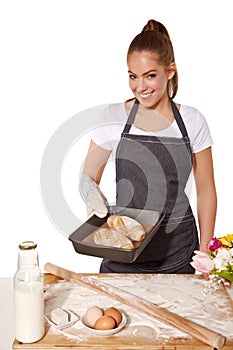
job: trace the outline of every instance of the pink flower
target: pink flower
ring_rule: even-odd
[[[207,247],[209,250],[214,251],[221,247],[222,245],[222,244],[218,239],[214,237],[214,238],[211,239],[207,245]]]
[[[190,264],[198,271],[203,273],[207,273],[213,270],[215,266],[213,261],[209,256],[208,254],[200,251],[195,251],[193,252],[197,255],[193,256],[193,260]]]

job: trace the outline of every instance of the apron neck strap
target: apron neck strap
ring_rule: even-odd
[[[139,101],[136,99],[131,110],[126,123],[124,128],[123,133],[129,133],[131,126],[133,123],[137,112],[139,107]]]
[[[176,105],[170,97],[170,101],[173,113],[178,126],[181,132],[183,137],[187,137],[188,135],[187,130],[184,123],[179,111]]]
[[[181,132],[183,137],[187,137],[188,135],[185,125],[178,109],[176,105],[170,97],[170,101],[174,117]],[[123,133],[129,133],[131,126],[133,123],[137,112],[139,107],[139,101],[136,99],[131,110],[124,128]]]

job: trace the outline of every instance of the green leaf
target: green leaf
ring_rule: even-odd
[[[215,272],[213,273],[223,278],[231,281],[232,283],[233,281],[233,274],[231,274],[227,272]]]

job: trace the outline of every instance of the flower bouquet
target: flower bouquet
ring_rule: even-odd
[[[200,251],[193,251],[197,255],[193,256],[193,260],[190,264],[198,271],[204,273],[208,273],[211,275],[217,275],[222,278],[228,281],[233,282],[233,234],[229,234],[223,237],[215,238],[215,237],[210,240],[207,246],[208,250],[208,254]]]

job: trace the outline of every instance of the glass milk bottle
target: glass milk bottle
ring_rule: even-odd
[[[19,342],[26,343],[32,343],[37,341],[43,337],[45,329],[44,326],[44,303],[43,290],[44,286],[43,281],[43,275],[40,270],[39,265],[38,254],[36,250],[37,245],[33,242],[27,241],[19,244],[18,264],[18,268],[14,277],[14,291],[15,313],[15,337]]]

